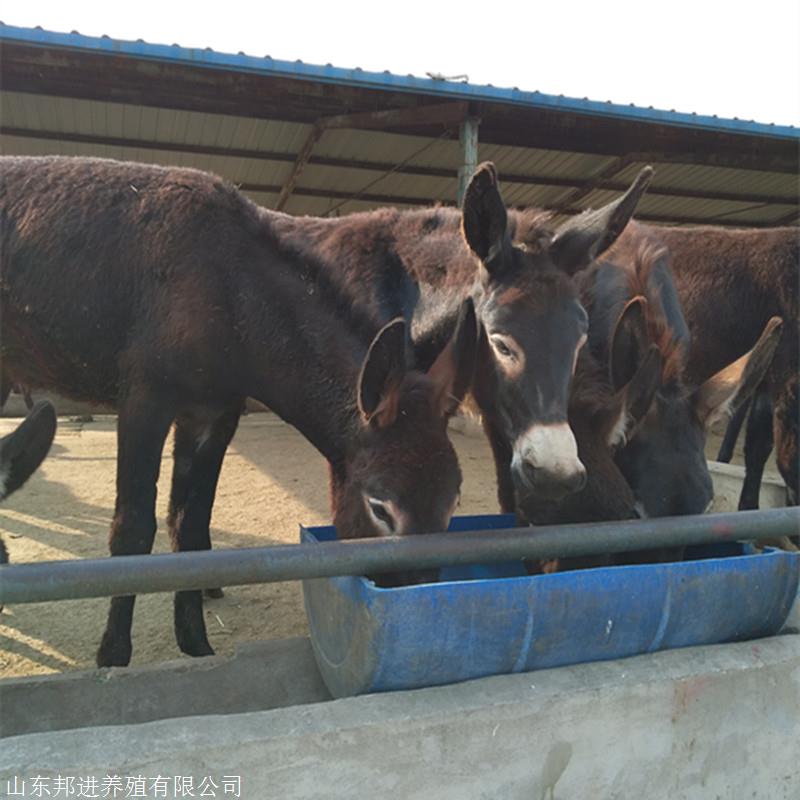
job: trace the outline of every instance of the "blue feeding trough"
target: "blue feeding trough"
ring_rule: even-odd
[[[759,553],[736,542],[687,549],[686,561],[593,569],[529,576],[521,562],[445,568],[437,583],[382,589],[363,576],[304,580],[303,589],[313,648],[323,679],[334,697],[445,684],[498,674],[522,672],[577,663],[625,657],[663,649],[750,639],[776,634],[785,621],[798,590],[800,555],[772,549]],[[449,530],[491,530],[514,526],[510,515],[454,517]],[[301,541],[309,543],[335,540],[334,527],[301,528]]]

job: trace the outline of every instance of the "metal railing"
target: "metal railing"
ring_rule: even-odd
[[[0,567],[0,605],[172,591],[349,575],[381,574],[396,571],[522,559],[546,559],[593,555],[738,540],[756,541],[800,534],[800,507],[769,510],[653,519],[627,522],[597,523],[441,533],[421,536],[393,537],[213,551],[123,556],[110,558],[11,564]]]

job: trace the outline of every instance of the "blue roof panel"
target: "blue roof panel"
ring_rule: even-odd
[[[82,35],[76,32],[64,33],[0,24],[0,41],[78,50],[195,66],[204,68],[232,70],[270,76],[350,86],[421,94],[452,99],[502,103],[535,108],[727,133],[774,138],[800,140],[800,129],[794,127],[649,108],[545,94],[540,92],[465,83],[453,83],[442,80],[335,67],[307,64],[301,61],[287,61],[237,54],[220,53],[210,49],[186,48],[176,45],[165,45]]]

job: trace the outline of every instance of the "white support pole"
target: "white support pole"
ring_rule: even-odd
[[[463,164],[458,171],[458,189],[457,202],[458,208],[462,207],[464,195],[468,184],[478,164],[478,132],[480,121],[477,117],[466,118],[461,124],[459,131],[459,139],[463,154]]]

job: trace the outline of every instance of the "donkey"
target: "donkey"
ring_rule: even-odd
[[[582,298],[589,314],[589,350],[602,362],[608,363],[613,386],[626,384],[655,345],[659,353],[660,379],[649,408],[633,430],[618,431],[608,445],[616,449],[615,461],[638,501],[642,516],[666,516],[704,512],[713,500],[713,488],[704,453],[706,430],[719,419],[728,417],[749,399],[769,368],[781,335],[781,318],[771,317],[752,349],[699,384],[692,384],[687,374],[687,360],[690,349],[690,334],[672,278],[669,251],[646,235],[627,232],[619,244],[581,277]]]
[[[477,344],[477,325],[471,300],[461,302],[450,338],[426,371],[417,370],[407,361],[409,330],[403,317],[368,318],[342,300],[337,261],[314,264],[315,274],[281,238],[282,216],[260,209],[229,184],[207,173],[96,159],[7,157],[0,160],[0,208],[2,212],[2,367],[13,380],[50,389],[79,400],[114,405],[118,408],[117,496],[110,538],[111,555],[149,553],[156,532],[155,501],[161,454],[168,431],[174,422],[174,460],[168,522],[173,550],[210,549],[209,523],[221,465],[247,396],[253,396],[302,433],[329,461],[334,522],[343,538],[445,530],[458,497],[461,478],[456,455],[446,435],[447,418],[459,404],[471,381]],[[130,659],[134,597],[114,597],[96,660],[99,666],[126,665]],[[175,631],[180,650],[194,656],[211,654],[203,620],[201,592],[187,591],[175,595]]]
[[[54,406],[47,401],[40,401],[34,405],[26,418],[12,433],[0,438],[0,502],[21,487],[39,466],[49,451],[56,429],[56,418]],[[8,563],[9,557],[2,537],[0,537],[0,564]]]
[[[788,504],[800,503],[800,402],[797,395],[800,367],[800,332],[798,312],[800,241],[797,228],[788,227],[758,230],[734,230],[715,227],[677,228],[658,228],[637,224],[639,228],[667,246],[671,253],[675,284],[693,338],[686,364],[687,379],[695,384],[706,380],[731,360],[737,358],[749,348],[772,316],[784,319],[785,329],[762,388],[754,398],[745,447],[746,475],[739,503],[739,509],[757,508],[761,478],[774,441],[778,468],[786,484]],[[732,430],[726,448],[732,450],[731,438],[736,439]],[[741,425],[744,410],[736,422]]]
[[[500,507],[505,512],[537,502],[558,500],[582,488],[587,475],[567,420],[568,391],[577,356],[586,337],[588,322],[571,277],[610,247],[626,226],[653,173],[646,168],[623,196],[602,209],[583,214],[556,227],[548,214],[509,215],[502,200],[495,166],[487,162],[478,167],[466,190],[462,212],[446,208],[403,211],[388,209],[314,221],[283,216],[278,227],[282,241],[306,264],[331,260],[341,265],[346,303],[368,318],[379,318],[389,310],[411,318],[415,364],[426,370],[453,332],[459,307],[466,296],[474,299],[479,325],[478,357],[470,397],[480,414],[494,454]]]

